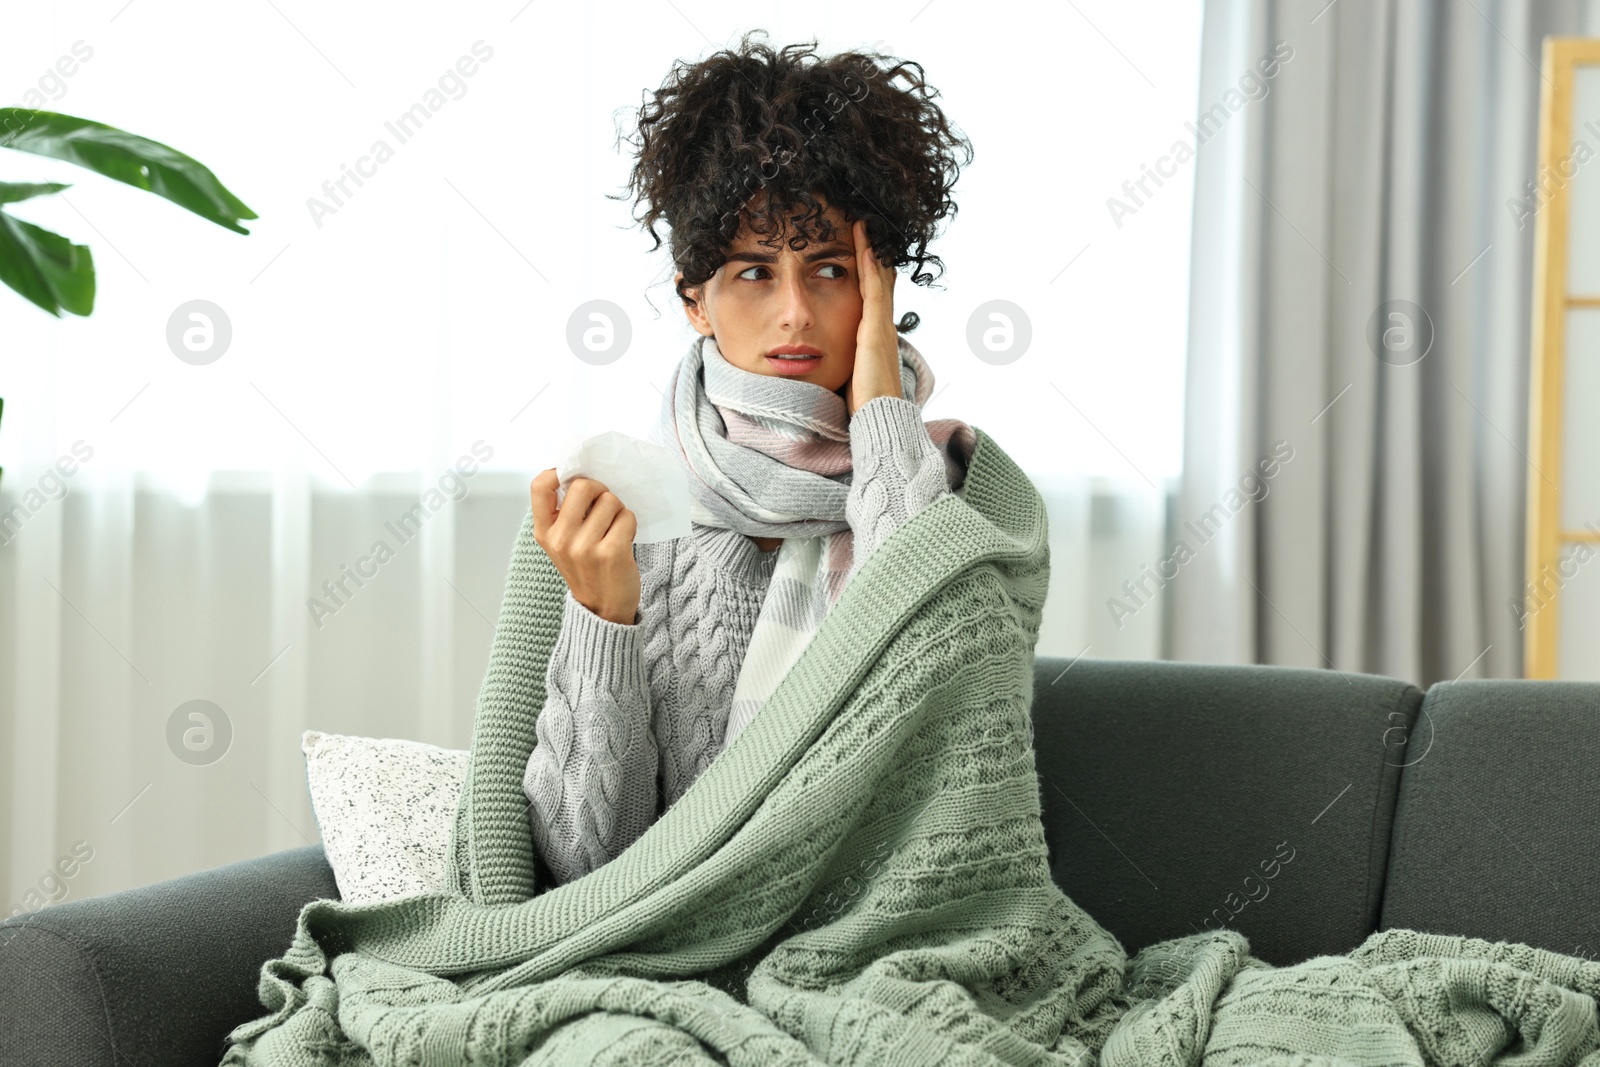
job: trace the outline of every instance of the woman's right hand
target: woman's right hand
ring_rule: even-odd
[[[637,527],[636,517],[600,482],[579,476],[569,484],[559,510],[557,504],[558,477],[555,467],[539,473],[531,482],[531,504],[535,538],[564,578],[575,600],[598,616],[616,624],[634,625],[641,596],[641,581],[632,546]]]

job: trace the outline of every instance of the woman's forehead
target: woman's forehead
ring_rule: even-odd
[[[795,223],[790,216],[802,211],[797,205],[795,209],[778,214],[763,223],[767,228],[776,232],[758,233],[752,230],[748,220],[741,219],[741,227],[728,247],[732,250],[788,251],[787,239]],[[808,219],[804,226],[798,227],[809,231],[807,236],[824,240],[844,240],[849,232],[842,208],[824,203],[821,224],[815,219]],[[757,205],[753,210],[761,211]]]

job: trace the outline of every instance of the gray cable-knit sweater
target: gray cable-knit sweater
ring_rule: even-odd
[[[600,618],[567,594],[561,627],[546,670],[546,702],[536,721],[536,744],[526,766],[523,785],[536,849],[562,885],[614,859],[683,794],[722,749],[734,688],[778,553],[761,551],[746,534],[695,524],[689,536],[633,548],[642,579],[638,621],[626,626]],[[963,482],[965,470],[960,457],[933,444],[915,403],[898,397],[879,397],[863,405],[850,419],[852,477],[845,512],[854,540],[852,573],[900,524]]]

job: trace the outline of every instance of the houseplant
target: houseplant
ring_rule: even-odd
[[[259,217],[227,189],[205,165],[171,147],[92,120],[28,108],[0,107],[0,147],[63,160],[166,198],[196,214],[237,233],[249,234],[238,222]],[[0,182],[0,281],[58,318],[63,311],[84,317],[92,313],[96,284],[91,249],[7,213],[5,205],[56,193],[70,186],[66,182]]]

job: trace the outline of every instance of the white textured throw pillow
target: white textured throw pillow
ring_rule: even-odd
[[[306,730],[302,738],[309,791],[326,854],[343,902],[364,903],[444,889],[449,838],[469,755],[467,750],[449,750],[412,740],[357,737]]]

